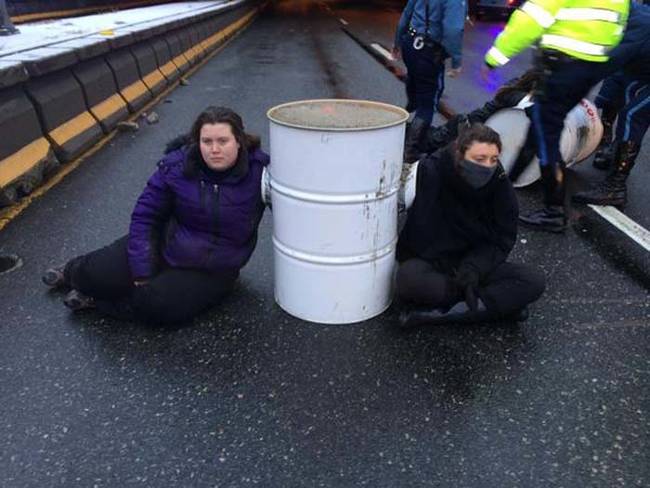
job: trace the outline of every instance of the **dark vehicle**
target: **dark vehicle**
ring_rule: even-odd
[[[470,0],[469,7],[470,16],[476,19],[501,16],[502,17],[508,17],[517,8],[522,4],[524,0]]]

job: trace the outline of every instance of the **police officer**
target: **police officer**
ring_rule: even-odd
[[[445,59],[451,57],[451,68],[448,74],[454,78],[461,72],[461,59],[464,24],[467,12],[465,0],[409,0],[403,11],[396,31],[393,54],[396,58],[402,57],[408,71],[406,84],[407,110],[411,111],[415,110],[415,115],[408,132],[405,147],[405,160],[412,163],[417,154],[418,139],[430,125],[444,89]]]
[[[615,143],[596,154],[593,165],[601,169],[611,169],[610,173],[602,183],[593,189],[573,195],[573,202],[624,207],[627,202],[627,192],[626,181],[634,165],[640,150],[642,142],[650,124],[650,6],[632,4],[627,28],[623,39],[619,45],[611,54],[610,63],[624,68],[606,79],[596,99],[596,105],[602,109],[603,124],[607,127],[612,125],[618,115]]]
[[[538,146],[537,150],[544,188],[545,206],[525,216],[520,216],[520,221],[529,227],[552,232],[562,232],[566,229],[564,169],[565,165],[560,153],[559,144],[565,116],[587,94],[591,87],[607,76],[609,53],[621,40],[628,16],[629,0],[528,0],[512,15],[504,30],[497,38],[485,57],[486,68],[494,68],[504,65],[514,56],[536,41],[541,49],[539,61],[544,72],[544,77],[532,111],[532,119]]]

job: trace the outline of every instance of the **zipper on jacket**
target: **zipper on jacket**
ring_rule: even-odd
[[[205,182],[202,180],[200,180],[199,197],[199,201],[201,209],[204,209],[205,205]]]
[[[213,184],[213,190],[214,212],[215,213],[214,220],[214,238],[216,238],[218,234],[219,220],[219,193],[220,189],[218,184]]]

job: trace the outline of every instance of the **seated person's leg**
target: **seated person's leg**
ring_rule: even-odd
[[[131,301],[134,315],[139,320],[156,325],[165,325],[186,322],[190,320],[201,312],[219,303],[225,296],[231,292],[237,277],[237,272],[210,273],[200,270],[168,268],[163,270],[147,284],[134,288]]]
[[[396,293],[401,300],[431,307],[448,307],[460,298],[458,291],[449,276],[436,270],[433,265],[423,259],[412,258],[400,264],[396,279]]]
[[[492,313],[495,318],[513,316],[540,297],[545,289],[545,278],[542,272],[534,266],[506,262],[497,267],[481,284],[477,293],[485,304],[488,311]]]
[[[127,247],[128,236],[125,236],[102,248],[75,258],[68,262],[64,269],[65,284],[89,297],[111,300],[116,299],[128,293],[132,285],[132,280],[128,262]]]

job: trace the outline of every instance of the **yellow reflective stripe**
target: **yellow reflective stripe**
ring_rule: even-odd
[[[126,109],[126,105],[123,100],[118,94],[114,94],[102,102],[99,103],[90,108],[90,112],[101,121],[106,119],[115,113],[122,109]]]
[[[160,69],[165,76],[168,77],[176,73],[177,69],[173,61],[168,61],[167,63],[163,65]]]
[[[538,5],[528,1],[521,6],[520,9],[527,14],[532,18],[540,25],[545,28],[550,27],[555,21],[554,16],[549,12],[543,8]]]
[[[49,132],[49,135],[57,145],[62,146],[70,140],[96,125],[96,121],[90,113],[85,111],[80,114],[67,121]]]
[[[38,163],[46,158],[50,149],[50,145],[45,138],[41,137],[30,143],[6,158],[0,161],[0,187],[3,187],[11,183],[24,174],[36,166]]]
[[[487,55],[492,56],[496,62],[500,65],[504,65],[510,61],[510,59],[506,56],[499,50],[495,47],[493,47],[488,51]]]
[[[544,34],[541,41],[542,46],[565,48],[577,52],[596,56],[600,55],[603,56],[607,54],[607,49],[605,46],[599,45],[577,40],[562,36],[556,35]]]
[[[561,8],[556,16],[556,20],[587,21],[605,21],[614,23],[618,23],[620,20],[620,14],[610,10],[590,8]]]
[[[138,80],[137,81],[128,86],[121,90],[121,92],[125,99],[129,102],[133,102],[139,97],[143,95],[148,93],[148,90],[142,81]]]
[[[142,78],[142,80],[146,86],[150,89],[154,88],[159,84],[163,82],[164,78],[161,72],[157,69],[156,69],[150,73]]]

